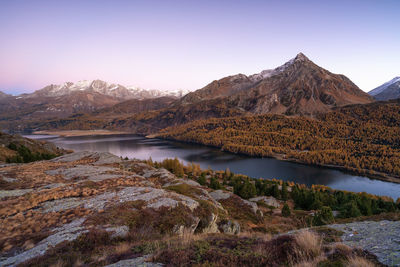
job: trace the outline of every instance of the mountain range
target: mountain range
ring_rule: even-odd
[[[275,69],[264,70],[259,73],[251,75],[237,74],[214,81],[199,90],[183,95],[183,92],[162,93],[155,90],[146,90],[108,83],[99,80],[74,83],[66,83],[59,85],[50,85],[31,94],[24,94],[17,97],[8,97],[0,101],[0,125],[11,129],[23,130],[62,127],[67,129],[84,127],[93,128],[123,129],[128,131],[145,134],[154,132],[169,126],[177,125],[200,119],[272,113],[293,116],[303,116],[314,117],[319,114],[327,112],[334,108],[352,104],[363,104],[373,102],[373,98],[361,90],[346,76],[332,73],[317,65],[300,52],[297,56]]]
[[[369,94],[375,98],[377,100],[388,100],[400,98],[400,77],[395,77],[395,78],[370,91]]]
[[[107,108],[128,100],[134,100],[138,101],[165,97],[176,100],[187,92],[183,90],[170,91],[150,90],[132,87],[126,87],[119,84],[112,84],[99,80],[92,81],[81,81],[74,83],[68,82],[58,85],[52,84],[45,87],[32,93],[15,96],[10,95],[0,92],[0,121],[11,123],[14,127],[23,128],[27,121],[40,121],[50,119],[61,119],[79,113],[90,113],[102,109]]]
[[[75,83],[70,82],[66,82],[58,85],[52,84],[34,92],[35,93],[19,95],[24,98],[45,97],[55,97],[62,96],[71,95],[78,92],[93,93],[97,93],[103,95],[125,100],[130,99],[144,99],[160,97],[165,96],[176,97],[180,97],[187,92],[183,90],[170,91],[152,90],[148,90],[136,87],[129,86],[125,86],[118,84],[110,83],[100,80],[95,80],[91,81],[87,80],[83,80]]]

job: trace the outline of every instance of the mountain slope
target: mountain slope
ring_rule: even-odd
[[[377,100],[388,100],[393,99],[400,98],[400,77],[396,77],[390,81],[385,83],[378,87],[370,91],[369,94],[375,98]]]
[[[343,75],[334,74],[316,65],[301,53],[281,67],[277,68],[265,78],[255,80],[256,82],[252,88],[234,95],[229,98],[234,104],[256,114],[274,113],[278,114],[295,115],[314,115],[328,111],[333,107],[341,106],[358,103],[368,103],[372,102],[372,98],[360,89],[346,77]]]
[[[7,160],[12,160],[18,156],[20,156],[22,160],[25,160],[26,162],[41,159],[47,159],[51,157],[58,156],[63,154],[67,151],[58,148],[54,145],[50,143],[42,141],[34,140],[23,137],[19,135],[12,135],[0,132],[0,162],[4,162]]]
[[[271,70],[265,70],[258,74],[248,76],[241,74],[227,77],[213,82],[201,89],[187,95],[181,99],[181,103],[185,104],[218,98],[226,98],[222,101],[227,101],[230,106],[234,106],[256,114],[274,113],[278,114],[295,115],[314,115],[318,113],[329,111],[333,107],[342,106],[350,104],[372,102],[372,98],[367,94],[361,90],[345,76],[332,73],[316,65],[303,54],[299,53],[296,57],[278,68]]]
[[[52,97],[63,96],[72,94],[76,92],[86,92],[91,93],[95,92],[104,95],[116,98],[125,100],[132,99],[143,99],[154,98],[164,96],[177,97],[181,97],[184,92],[182,91],[173,91],[147,90],[130,86],[127,87],[119,84],[110,84],[104,81],[100,80],[94,80],[92,81],[85,80],[74,83],[68,82],[58,85],[52,84],[34,92],[35,93],[20,95],[25,98],[40,97]]]
[[[1,91],[0,92],[0,99],[2,99],[7,98],[12,96]]]
[[[93,112],[93,115],[109,116],[110,115],[133,114],[148,111],[154,110],[158,110],[164,108],[166,108],[177,99],[173,97],[169,97],[165,96],[165,97],[146,99],[141,100],[137,99],[132,99],[125,101],[119,103],[110,107],[105,108],[97,110],[98,111]]]

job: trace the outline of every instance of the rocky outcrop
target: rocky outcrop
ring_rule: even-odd
[[[280,201],[276,200],[274,197],[270,196],[269,197],[265,196],[259,196],[261,197],[257,197],[249,199],[252,202],[256,202],[256,203],[260,201],[264,203],[269,206],[276,208],[279,208],[281,205]]]
[[[219,202],[223,196],[243,204],[250,213],[258,213],[256,204],[228,193],[220,192],[210,192],[192,180],[180,179],[165,169],[157,169],[138,161],[124,160],[109,153],[79,152],[69,154],[47,161],[43,161],[26,164],[5,164],[0,167],[0,175],[5,178],[0,186],[8,188],[0,191],[0,232],[1,266],[13,266],[44,254],[51,248],[65,241],[71,242],[81,235],[95,231],[106,231],[111,238],[122,239],[141,231],[145,228],[149,231],[182,235],[186,233],[216,233],[221,232],[235,234],[240,233],[240,224],[230,217],[229,211]]]
[[[343,232],[342,238],[343,242],[351,247],[361,248],[370,252],[377,256],[378,260],[382,263],[389,266],[400,266],[400,221],[385,221],[372,221],[356,222],[344,224],[340,224],[328,225],[330,227]]]
[[[239,234],[241,229],[240,225],[237,221],[233,221],[229,220],[227,221],[222,221],[219,225],[219,230],[224,233],[229,234]]]
[[[221,190],[217,190],[212,192],[209,195],[217,201],[220,202],[224,200],[234,199],[233,200],[233,201],[237,201],[241,204],[245,206],[249,209],[255,214],[258,214],[262,216],[262,211],[260,210],[259,209],[257,204],[253,202],[243,199],[242,199],[236,195],[230,192],[226,192]]]
[[[122,260],[110,265],[104,266],[107,267],[133,267],[131,266],[140,267],[157,267],[164,266],[163,264],[157,263],[147,262],[151,257],[151,255],[146,255],[144,256],[132,259]]]

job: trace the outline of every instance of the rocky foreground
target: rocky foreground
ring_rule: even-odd
[[[297,236],[269,237],[264,233],[254,236],[248,233],[255,233],[261,224],[284,225],[289,219],[281,218],[280,207],[284,204],[272,198],[245,200],[228,191],[214,190],[201,186],[193,180],[179,178],[163,168],[157,169],[139,161],[122,159],[109,153],[81,152],[69,154],[50,160],[24,164],[5,164],[0,166],[0,248],[1,252],[0,266],[50,266],[56,264],[60,266],[128,266],[144,264],[148,266],[200,265],[212,262],[217,266],[228,264],[232,265],[275,266],[291,264],[300,264],[305,261],[331,262],[354,257],[368,258],[372,263],[377,259],[368,250],[379,255],[379,248],[367,247],[363,250],[342,247],[324,243],[322,250],[320,238],[313,236],[316,249],[306,249],[309,243],[303,242]],[[391,249],[396,254],[399,246],[389,248],[381,245],[381,250]],[[347,242],[351,246],[356,247],[363,242]],[[338,230],[347,231],[345,227],[335,226]],[[268,206],[269,214],[259,204]],[[335,241],[343,233],[336,232]],[[382,231],[380,238],[385,238]]]

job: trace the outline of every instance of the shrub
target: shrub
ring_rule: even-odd
[[[215,190],[221,189],[222,187],[219,182],[215,177],[212,177],[210,181],[210,188],[214,189]]]
[[[198,179],[199,180],[197,180],[200,185],[205,186],[207,183],[206,176],[205,178],[205,173],[202,173]]]
[[[333,222],[334,220],[332,209],[329,207],[326,206],[322,207],[321,211],[317,212],[313,219],[313,224],[317,226],[328,224]]]
[[[282,216],[287,217],[289,217],[291,214],[291,212],[289,207],[286,202],[283,207],[281,212],[282,214]]]

